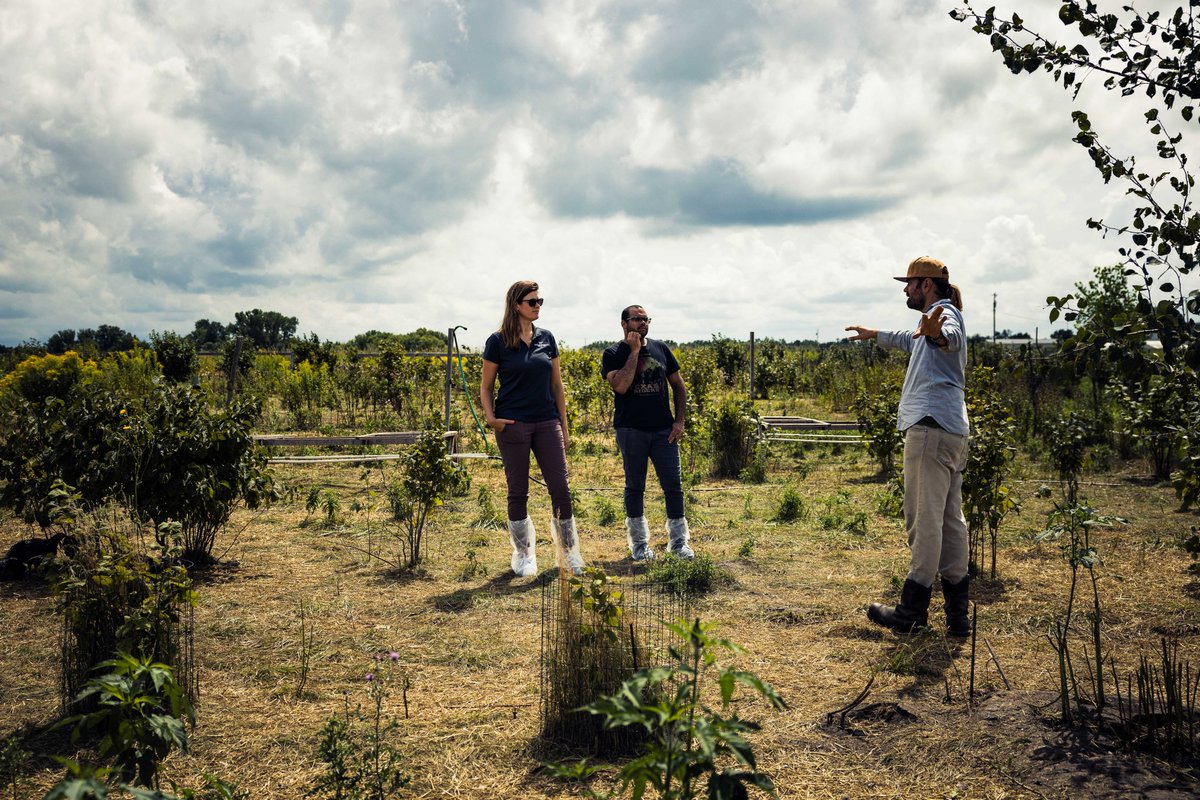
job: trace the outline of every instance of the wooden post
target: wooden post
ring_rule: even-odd
[[[751,330],[749,341],[749,398],[752,404],[755,397],[755,333]]]
[[[240,355],[245,337],[239,336],[235,340],[232,359],[227,376],[227,398],[226,403],[227,407],[231,405],[235,391],[240,365]]]

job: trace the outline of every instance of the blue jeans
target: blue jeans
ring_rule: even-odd
[[[622,455],[625,475],[624,505],[627,517],[635,518],[644,516],[644,499],[648,462],[652,462],[665,498],[668,519],[679,519],[685,516],[678,443],[668,443],[670,428],[654,431],[646,431],[630,428],[616,428],[617,443]]]

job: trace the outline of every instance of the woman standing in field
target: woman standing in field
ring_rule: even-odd
[[[521,578],[537,574],[535,532],[528,510],[530,452],[535,456],[551,497],[555,531],[569,567],[575,574],[581,574],[584,564],[579,545],[568,482],[566,456],[568,437],[566,405],[556,340],[550,331],[535,326],[543,300],[534,281],[518,281],[508,289],[504,314],[498,331],[490,335],[484,347],[480,397],[487,424],[494,430],[506,473],[508,525],[513,546],[512,569]],[[497,376],[500,381],[499,395],[493,397]]]

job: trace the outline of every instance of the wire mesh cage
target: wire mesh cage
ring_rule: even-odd
[[[191,600],[191,579],[183,562],[173,564],[147,552],[136,537],[101,526],[96,529],[76,531],[74,548],[62,565],[58,583],[61,618],[60,653],[60,705],[65,713],[81,713],[91,710],[91,701],[80,706],[75,699],[95,675],[95,666],[115,657],[119,649],[170,666],[176,683],[193,703],[197,702],[199,686],[194,647],[194,605]]]
[[[108,615],[92,616],[83,625],[79,619],[64,618],[60,639],[60,705],[64,713],[77,713],[90,710],[89,706],[80,706],[74,701],[90,679],[95,677],[94,669],[98,664],[115,656],[118,646],[117,631],[120,621]],[[146,637],[151,644],[150,654],[155,660],[167,663],[172,669],[176,684],[182,688],[191,702],[198,702],[199,689],[194,650],[194,607],[186,604],[173,607],[169,624],[160,625]],[[111,599],[93,592],[84,599],[79,592],[70,601],[80,604],[96,599],[103,603]]]
[[[604,729],[602,718],[578,709],[602,697],[616,692],[624,681],[640,669],[667,664],[670,634],[665,625],[687,616],[686,600],[680,595],[663,590],[663,585],[645,580],[610,577],[600,570],[590,568],[579,579],[557,573],[544,577],[541,583],[541,694],[540,717],[542,737],[557,744],[595,754],[618,754],[632,752],[642,742],[644,732],[632,728]]]

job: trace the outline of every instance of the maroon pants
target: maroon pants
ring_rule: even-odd
[[[568,482],[568,474],[560,420],[554,419],[538,422],[513,422],[495,435],[505,470],[508,491],[507,502],[508,519],[515,521],[524,520],[528,514],[530,452],[534,455],[550,494],[555,517],[561,519],[572,518],[573,512]]]

